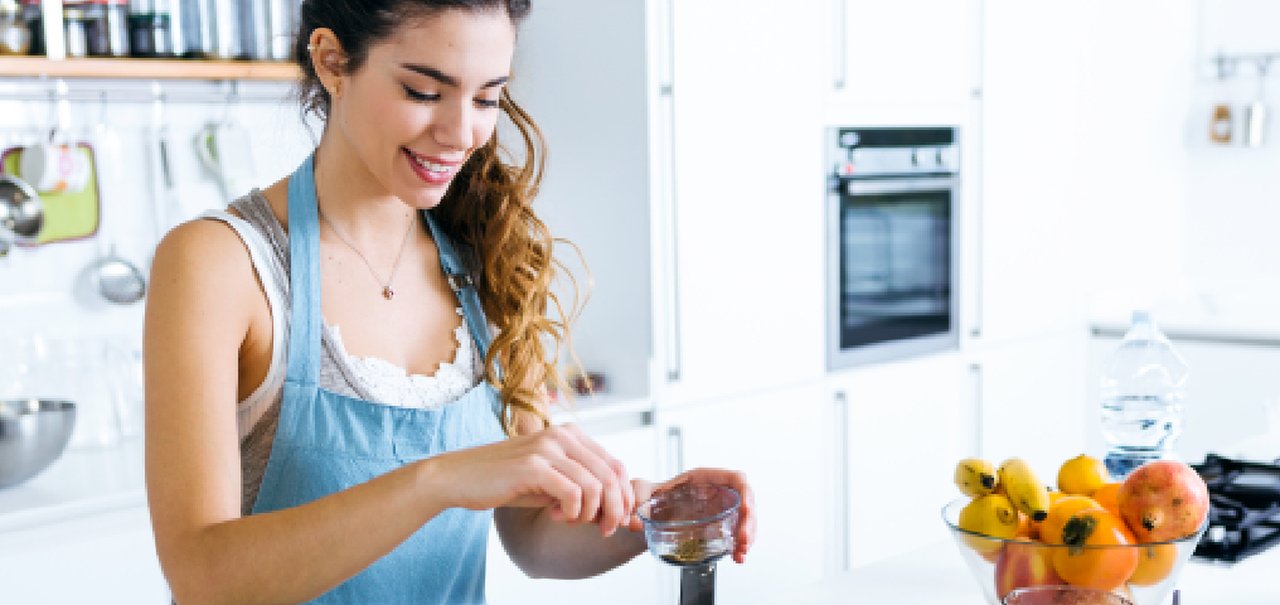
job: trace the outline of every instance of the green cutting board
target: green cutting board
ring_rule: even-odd
[[[83,190],[73,193],[38,193],[43,206],[44,218],[43,228],[36,238],[36,244],[41,244],[92,237],[98,231],[100,218],[100,196],[94,151],[88,143],[76,143],[76,151],[87,156],[90,173]],[[20,177],[19,168],[23,147],[6,149],[0,157],[0,171]]]

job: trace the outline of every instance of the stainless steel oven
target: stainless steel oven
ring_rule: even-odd
[[[832,369],[957,347],[958,341],[958,289],[954,281],[958,273],[959,148],[954,127],[904,128],[837,127],[828,131],[827,290],[827,366]]]

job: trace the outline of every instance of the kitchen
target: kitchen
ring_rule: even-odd
[[[542,126],[551,148],[539,209],[553,230],[581,247],[593,281],[591,300],[576,326],[575,347],[586,368],[605,377],[603,390],[566,412],[639,476],[664,477],[698,465],[742,468],[753,480],[761,513],[761,535],[746,565],[718,566],[722,602],[795,602],[809,590],[814,602],[981,602],[937,513],[952,498],[951,465],[963,455],[1022,456],[1045,470],[1077,452],[1102,452],[1096,413],[1098,368],[1136,307],[1149,307],[1193,368],[1182,457],[1195,463],[1210,451],[1270,460],[1280,456],[1280,404],[1275,375],[1280,326],[1268,313],[1280,292],[1272,277],[1280,251],[1272,242],[1276,126],[1268,121],[1260,148],[1244,144],[1246,107],[1267,94],[1260,57],[1280,51],[1280,40],[1265,27],[1280,11],[1263,0],[1022,5],[995,0],[876,2],[845,0],[791,3],[783,13],[766,2],[543,0],[522,29],[511,90]],[[0,566],[16,578],[17,602],[167,599],[154,556],[141,481],[137,372],[142,304],[110,304],[86,289],[82,270],[114,248],[131,263],[144,268],[160,231],[291,171],[314,140],[289,100],[292,72],[269,62],[242,62],[180,79],[134,61],[117,78],[95,71],[90,59],[62,63],[0,58],[0,148],[23,147],[60,120],[90,141],[108,114],[118,153],[97,152],[101,217],[93,237],[12,250],[0,263],[0,335],[24,343],[35,337],[109,349],[122,395],[82,411],[83,426],[108,427],[95,436],[82,430],[61,460],[28,483],[0,491]],[[833,367],[829,347],[832,256],[827,241],[829,128],[952,128],[959,176],[949,225],[951,342],[939,349]],[[674,602],[675,572],[648,557],[581,583],[524,579],[491,539],[488,588],[490,602]],[[1229,568],[1191,562],[1182,577],[1187,602],[1262,603],[1280,599],[1257,571],[1279,556],[1274,549]],[[247,136],[253,157],[225,167],[202,159],[195,141],[232,141]],[[1209,138],[1219,104],[1230,108],[1228,144]],[[916,565],[929,586],[907,586]]]

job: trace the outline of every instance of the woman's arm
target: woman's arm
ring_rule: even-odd
[[[146,465],[148,496],[159,559],[176,599],[183,605],[285,603],[311,600],[354,575],[391,550],[446,507],[460,506],[473,509],[554,504],[553,517],[576,523],[600,516],[601,503],[622,496],[602,494],[591,470],[604,464],[563,431],[549,430],[483,447],[449,453],[411,464],[354,487],[298,507],[241,518],[240,464],[235,413],[240,349],[261,292],[243,245],[229,228],[209,221],[198,221],[175,228],[158,247],[153,266],[145,329],[146,397]]]

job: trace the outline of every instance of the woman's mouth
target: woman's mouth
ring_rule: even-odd
[[[401,149],[408,160],[411,168],[424,182],[434,185],[445,184],[451,181],[457,170],[460,162],[450,162],[435,158],[420,156],[405,148]]]

